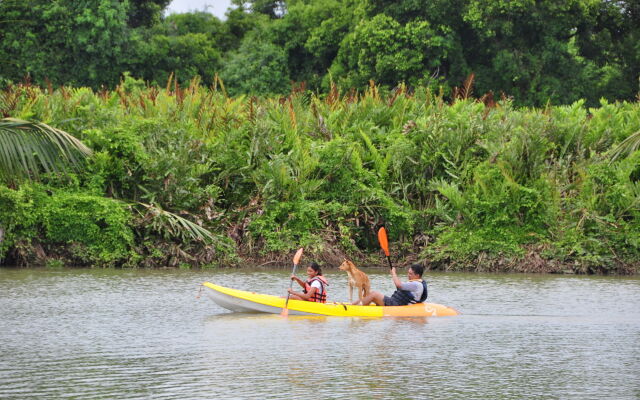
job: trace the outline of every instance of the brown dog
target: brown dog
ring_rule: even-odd
[[[348,276],[349,302],[353,302],[352,296],[353,288],[356,287],[358,291],[358,297],[360,301],[362,298],[369,294],[370,290],[370,281],[367,275],[356,267],[351,261],[345,259],[339,267],[339,269],[347,272]]]

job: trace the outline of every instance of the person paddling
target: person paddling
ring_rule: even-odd
[[[303,288],[303,292],[297,292],[290,288],[288,290],[291,299],[309,301],[322,303],[326,303],[327,292],[326,288],[328,285],[327,279],[323,276],[320,266],[313,261],[308,267],[306,272],[309,279],[305,281],[303,281],[294,275],[291,276],[291,280],[296,282]]]
[[[397,277],[395,266],[391,268],[391,274],[394,284],[397,289],[391,296],[386,296],[379,292],[375,291],[362,298],[361,305],[369,305],[372,301],[379,306],[400,306],[404,305],[424,302],[427,297],[427,284],[422,278],[424,268],[419,264],[414,264],[409,267],[407,274],[409,281],[404,283]],[[356,301],[351,304],[356,305],[360,304],[360,301]]]

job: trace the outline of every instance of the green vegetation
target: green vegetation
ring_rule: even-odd
[[[231,95],[287,95],[293,82],[317,93],[329,93],[332,82],[345,89],[366,90],[371,79],[385,89],[403,83],[411,87],[426,86],[437,92],[441,87],[449,100],[454,91],[473,73],[478,95],[491,92],[497,97],[511,97],[515,106],[544,107],[549,103],[569,105],[584,98],[588,107],[598,107],[602,97],[610,102],[633,101],[640,87],[640,6],[637,1],[567,0],[562,2],[521,0],[424,0],[235,0],[224,21],[204,11],[162,16],[170,0],[56,0],[0,0],[0,87],[27,80],[42,86],[69,86],[114,89],[126,73],[151,84],[162,85],[172,76],[184,87],[197,75],[205,85],[213,84],[219,74]]]
[[[287,260],[292,249],[304,245],[306,252],[333,264],[345,255],[363,262],[376,255],[375,228],[385,223],[402,260],[429,259],[432,268],[448,269],[618,273],[638,272],[640,247],[640,23],[640,7],[633,1],[569,0],[562,2],[475,0],[252,0],[235,0],[224,22],[205,11],[163,16],[169,0],[0,1],[0,133],[0,263],[12,264],[181,267]]]
[[[497,103],[487,96],[482,102],[464,98],[472,89],[467,85],[452,102],[424,86],[409,90],[404,84],[389,92],[372,84],[361,94],[332,87],[327,95],[316,95],[300,87],[286,97],[228,97],[220,79],[207,89],[197,78],[184,88],[172,78],[164,88],[153,87],[129,76],[112,91],[65,87],[44,89],[23,83],[0,91],[0,112],[15,119],[38,120],[74,135],[93,151],[76,159],[76,168],[46,170],[43,162],[18,163],[27,170],[19,176],[0,164],[0,256],[5,264],[120,266],[174,266],[221,265],[289,259],[292,250],[304,245],[306,254],[333,264],[345,255],[364,263],[369,256],[379,260],[374,230],[384,222],[396,253],[402,260],[429,259],[431,268],[462,270],[565,271],[588,273],[637,273],[640,250],[640,104],[636,102],[601,103],[598,108],[588,108],[583,101],[538,109],[516,108],[508,98]],[[0,154],[28,154],[35,160],[49,160],[23,139],[7,139],[13,134],[28,134],[18,129],[2,128],[14,120],[0,122]]]

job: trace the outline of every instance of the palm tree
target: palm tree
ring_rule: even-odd
[[[77,169],[84,158],[92,154],[91,150],[79,140],[68,133],[40,122],[32,122],[11,118],[0,119],[0,180],[7,182],[13,182],[24,177],[37,178],[43,171],[47,173],[64,171],[68,165]]]

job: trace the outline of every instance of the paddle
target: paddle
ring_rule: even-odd
[[[386,231],[384,227],[381,227],[378,232],[378,239],[379,243],[385,254],[391,269],[393,268],[390,258],[390,256]]]
[[[298,249],[293,258],[293,266],[292,275],[295,275],[296,268],[302,256],[303,250],[303,248],[299,248],[301,249]],[[287,317],[288,315],[288,302],[290,297],[290,293],[288,293],[285,303],[285,305],[280,315],[283,317]],[[291,280],[290,284],[290,288],[292,288],[293,284],[293,280]]]

